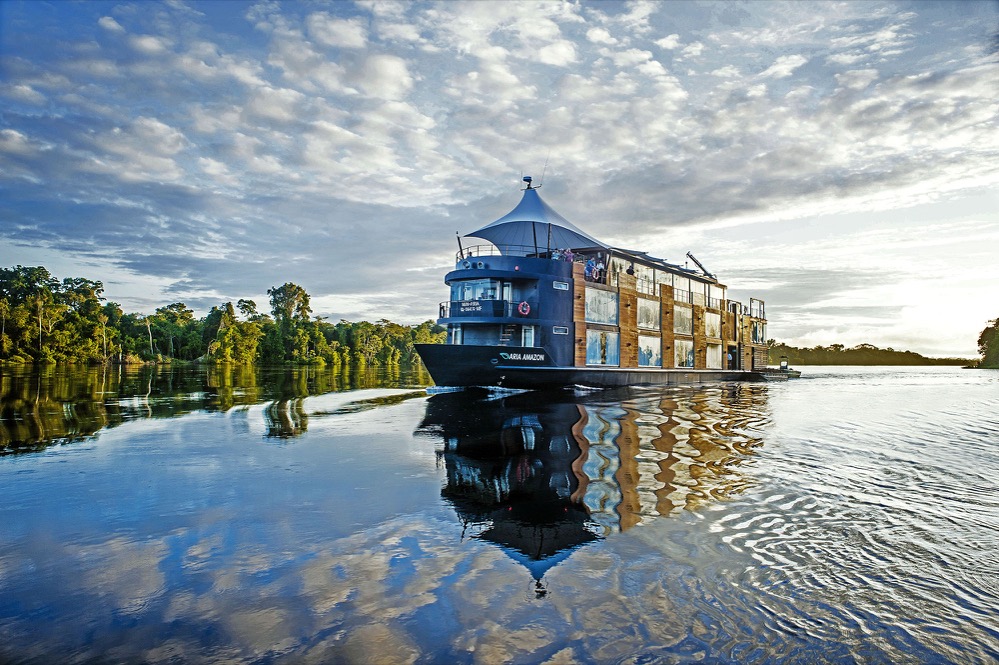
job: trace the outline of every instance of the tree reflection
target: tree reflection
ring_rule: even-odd
[[[472,391],[432,395],[420,431],[438,440],[438,455],[446,470],[447,483],[442,492],[472,537],[495,544],[528,569],[538,584],[537,594],[546,593],[541,581],[545,573],[579,548],[598,539],[683,510],[695,510],[706,502],[723,499],[744,489],[750,481],[739,468],[761,441],[745,432],[756,431],[767,421],[765,385],[729,384],[716,387],[617,390],[582,397],[569,393],[524,393],[494,399]]]
[[[334,392],[364,388],[430,385],[430,378],[422,368],[322,369],[311,367],[184,366],[148,365],[144,366],[49,366],[38,369],[7,365],[0,373],[0,455],[41,450],[51,445],[69,443],[93,437],[103,429],[114,427],[130,420],[173,417],[197,411],[224,412],[234,408],[271,402],[264,410],[265,425],[270,436],[285,438],[297,436],[306,431],[308,423],[303,404],[306,397]]]

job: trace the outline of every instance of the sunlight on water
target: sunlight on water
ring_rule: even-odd
[[[0,662],[626,662],[995,662],[999,657],[999,386],[999,374],[944,368],[811,368],[796,382],[576,393],[487,395],[454,391],[427,395],[425,375],[404,373],[146,371],[122,376],[95,371],[1,376],[0,485]]]

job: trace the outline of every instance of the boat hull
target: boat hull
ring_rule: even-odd
[[[571,367],[556,366],[544,349],[533,347],[417,344],[416,348],[435,383],[441,387],[494,387],[528,389],[547,389],[578,386],[598,388],[651,385],[685,385],[734,381],[759,381],[765,378],[758,372],[735,370],[666,369],[662,368]]]

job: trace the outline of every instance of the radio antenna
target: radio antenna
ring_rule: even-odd
[[[538,187],[542,186],[543,184],[544,177],[547,167],[550,156],[550,147],[548,153],[546,157],[546,162],[545,162],[542,174]]]

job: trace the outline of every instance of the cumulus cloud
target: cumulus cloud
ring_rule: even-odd
[[[325,12],[318,12],[307,16],[306,23],[309,35],[320,44],[333,47],[353,49],[361,49],[367,45],[367,31],[359,19],[341,19],[331,16]]]
[[[663,49],[672,50],[679,48],[681,43],[679,34],[674,33],[664,38],[655,41],[654,43]]]
[[[780,56],[767,70],[760,74],[761,77],[785,78],[791,75],[794,71],[808,62],[808,58],[800,55]]]
[[[879,75],[877,69],[865,69],[863,70],[853,70],[836,74],[835,77],[838,83],[846,88],[857,90],[865,88],[878,79]]]
[[[397,56],[386,54],[376,54],[365,58],[364,62],[353,76],[354,83],[368,95],[384,99],[403,99],[414,84],[406,59]]]
[[[619,43],[617,39],[613,37],[609,31],[600,27],[595,27],[588,30],[587,29],[586,36],[588,40],[594,43],[608,45],[615,45]]]
[[[554,43],[546,45],[539,49],[537,55],[538,62],[551,65],[560,66],[566,66],[576,62],[576,49],[572,43],[564,40]]]
[[[288,89],[277,89],[265,86],[252,91],[246,105],[246,111],[256,117],[281,122],[291,122],[298,119],[297,106],[304,100],[304,95],[296,90]]]
[[[0,153],[25,155],[35,151],[28,138],[22,133],[12,129],[4,129],[0,131]]]
[[[110,32],[124,33],[125,29],[112,17],[108,16],[104,16],[99,19],[98,24],[104,29]]]
[[[134,49],[139,52],[150,56],[161,55],[168,52],[169,48],[169,41],[163,38],[152,35],[135,35],[129,39],[129,42]]]

